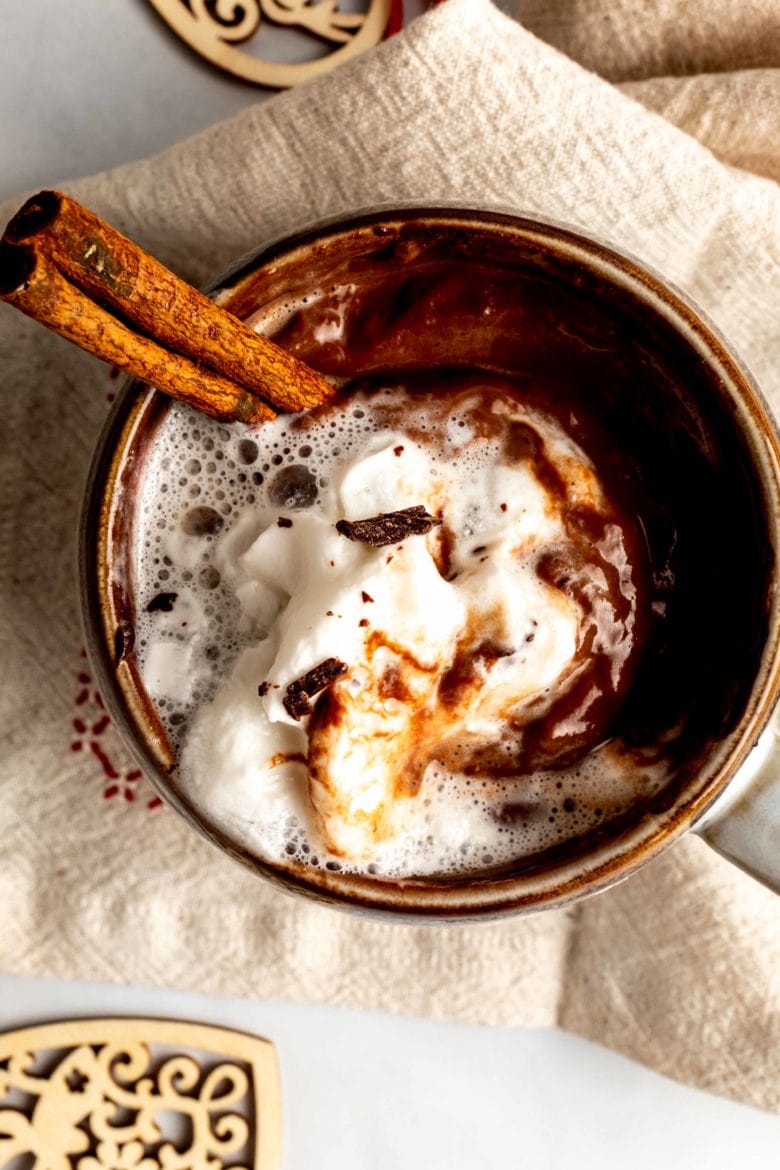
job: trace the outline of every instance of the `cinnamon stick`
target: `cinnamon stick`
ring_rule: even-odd
[[[271,403],[277,410],[294,412],[317,405],[331,397],[334,389],[329,381],[197,291],[103,220],[63,193],[45,190],[27,201],[7,226],[4,239],[8,244],[32,246],[75,286],[102,307],[113,312],[160,343],[164,349],[189,358]]]
[[[0,246],[0,297],[86,350],[217,419],[257,424],[273,418],[276,412],[265,402],[225,378],[157,345],[154,341],[133,332],[66,279],[49,259],[27,245],[16,246],[3,242]]]

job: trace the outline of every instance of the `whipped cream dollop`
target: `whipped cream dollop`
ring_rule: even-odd
[[[169,613],[152,607],[141,630],[142,673],[150,693],[164,706],[189,705],[181,758],[182,783],[195,803],[248,847],[270,857],[401,875],[467,867],[515,855],[524,829],[503,814],[518,798],[511,767],[482,772],[473,763],[487,743],[498,747],[522,739],[522,728],[540,718],[581,676],[586,603],[542,567],[582,556],[568,519],[573,510],[604,513],[604,532],[609,533],[609,507],[590,460],[554,419],[509,397],[477,388],[446,407],[406,399],[401,389],[361,396],[301,423],[282,418],[248,440],[222,428],[223,445],[237,469],[259,443],[268,454],[251,502],[239,472],[221,498],[231,505],[228,514],[203,502],[203,493],[190,494],[161,535],[143,546],[178,575],[176,596]],[[421,506],[437,521],[428,532],[375,548],[345,536],[336,525]],[[207,588],[209,573],[229,617],[232,660],[215,672],[208,667],[216,614]],[[314,684],[302,709],[289,700],[314,671]],[[543,775],[526,784],[525,798],[540,791]],[[334,663],[323,686],[317,686],[318,667]],[[630,635],[630,611],[616,638]]]

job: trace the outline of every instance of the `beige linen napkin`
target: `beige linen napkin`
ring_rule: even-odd
[[[683,1080],[769,1108],[780,1109],[780,900],[688,838],[630,880],[575,909],[485,925],[442,928],[369,922],[288,898],[270,889],[198,838],[170,810],[159,808],[127,758],[101,711],[80,646],[74,579],[74,533],[86,467],[113,384],[102,366],[0,305],[3,411],[0,654],[4,783],[0,805],[0,964],[6,971],[196,988],[206,992],[299,998],[498,1024],[563,1025]],[[276,98],[147,162],[69,185],[71,192],[189,277],[203,281],[251,246],[321,216],[383,200],[446,199],[501,204],[574,222],[637,254],[689,291],[735,343],[773,401],[779,405],[780,190],[774,182],[734,169],[755,157],[763,174],[778,174],[767,121],[744,119],[744,133],[717,130],[735,125],[739,75],[672,89],[645,80],[629,92],[711,142],[730,167],[693,139],[480,0],[449,0],[397,37],[324,79]],[[632,33],[615,61],[575,25],[583,5],[539,2],[539,30],[573,52],[590,45],[588,65],[621,79],[646,76],[667,61],[660,49],[642,58],[643,35],[629,4],[612,6]],[[673,58],[680,67],[728,68],[728,44],[709,56],[692,41],[691,57]],[[765,27],[758,23],[755,51],[737,38],[735,65],[765,65]],[[726,0],[701,1],[684,9],[728,9]]]

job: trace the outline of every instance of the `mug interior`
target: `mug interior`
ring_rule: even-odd
[[[159,790],[203,833],[241,860],[282,885],[351,908],[454,919],[557,905],[622,878],[682,832],[721,791],[750,748],[772,709],[778,686],[775,568],[772,527],[778,496],[778,444],[773,426],[755,387],[702,316],[668,286],[635,262],[562,227],[500,213],[414,208],[369,214],[321,227],[264,249],[218,285],[216,299],[244,320],[276,307],[299,306],[295,313],[280,312],[276,340],[321,371],[349,384],[389,376],[424,378],[425,371],[487,371],[544,386],[546,401],[560,394],[561,410],[581,409],[598,422],[588,451],[611,494],[631,501],[642,517],[659,610],[648,626],[640,669],[613,730],[640,752],[664,751],[672,777],[659,794],[633,804],[579,841],[499,870],[403,882],[274,863],[248,853],[192,805],[178,773],[176,753],[143,685],[134,653],[133,516],[144,461],[169,404],[165,397],[131,382],[120,394],[96,455],[85,511],[82,553],[85,619],[90,647],[112,713]],[[303,305],[315,297],[347,315],[348,347],[315,339]],[[365,293],[345,310],[339,289],[358,286]]]

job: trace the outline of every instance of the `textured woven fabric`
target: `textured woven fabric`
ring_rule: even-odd
[[[479,926],[434,927],[376,923],[306,904],[273,891],[213,849],[158,803],[128,759],[101,708],[81,648],[74,575],[76,523],[86,468],[113,386],[105,367],[0,305],[0,364],[4,420],[0,474],[0,668],[2,748],[0,827],[0,966],[7,971],[194,988],[207,992],[298,998],[498,1024],[566,1026],[679,1078],[767,1108],[780,1109],[780,901],[692,839],[684,839],[631,880],[577,908]],[[444,199],[504,205],[572,222],[634,253],[694,296],[737,347],[775,405],[780,403],[780,210],[777,78],[766,32],[775,2],[738,6],[756,21],[713,21],[709,14],[734,8],[721,0],[659,6],[701,15],[638,30],[632,4],[526,3],[527,24],[593,70],[624,83],[621,91],[481,0],[449,0],[393,40],[310,85],[285,93],[153,159],[67,186],[75,195],[192,280],[203,281],[256,244],[325,215],[389,200]],[[731,67],[751,73],[657,77]]]

